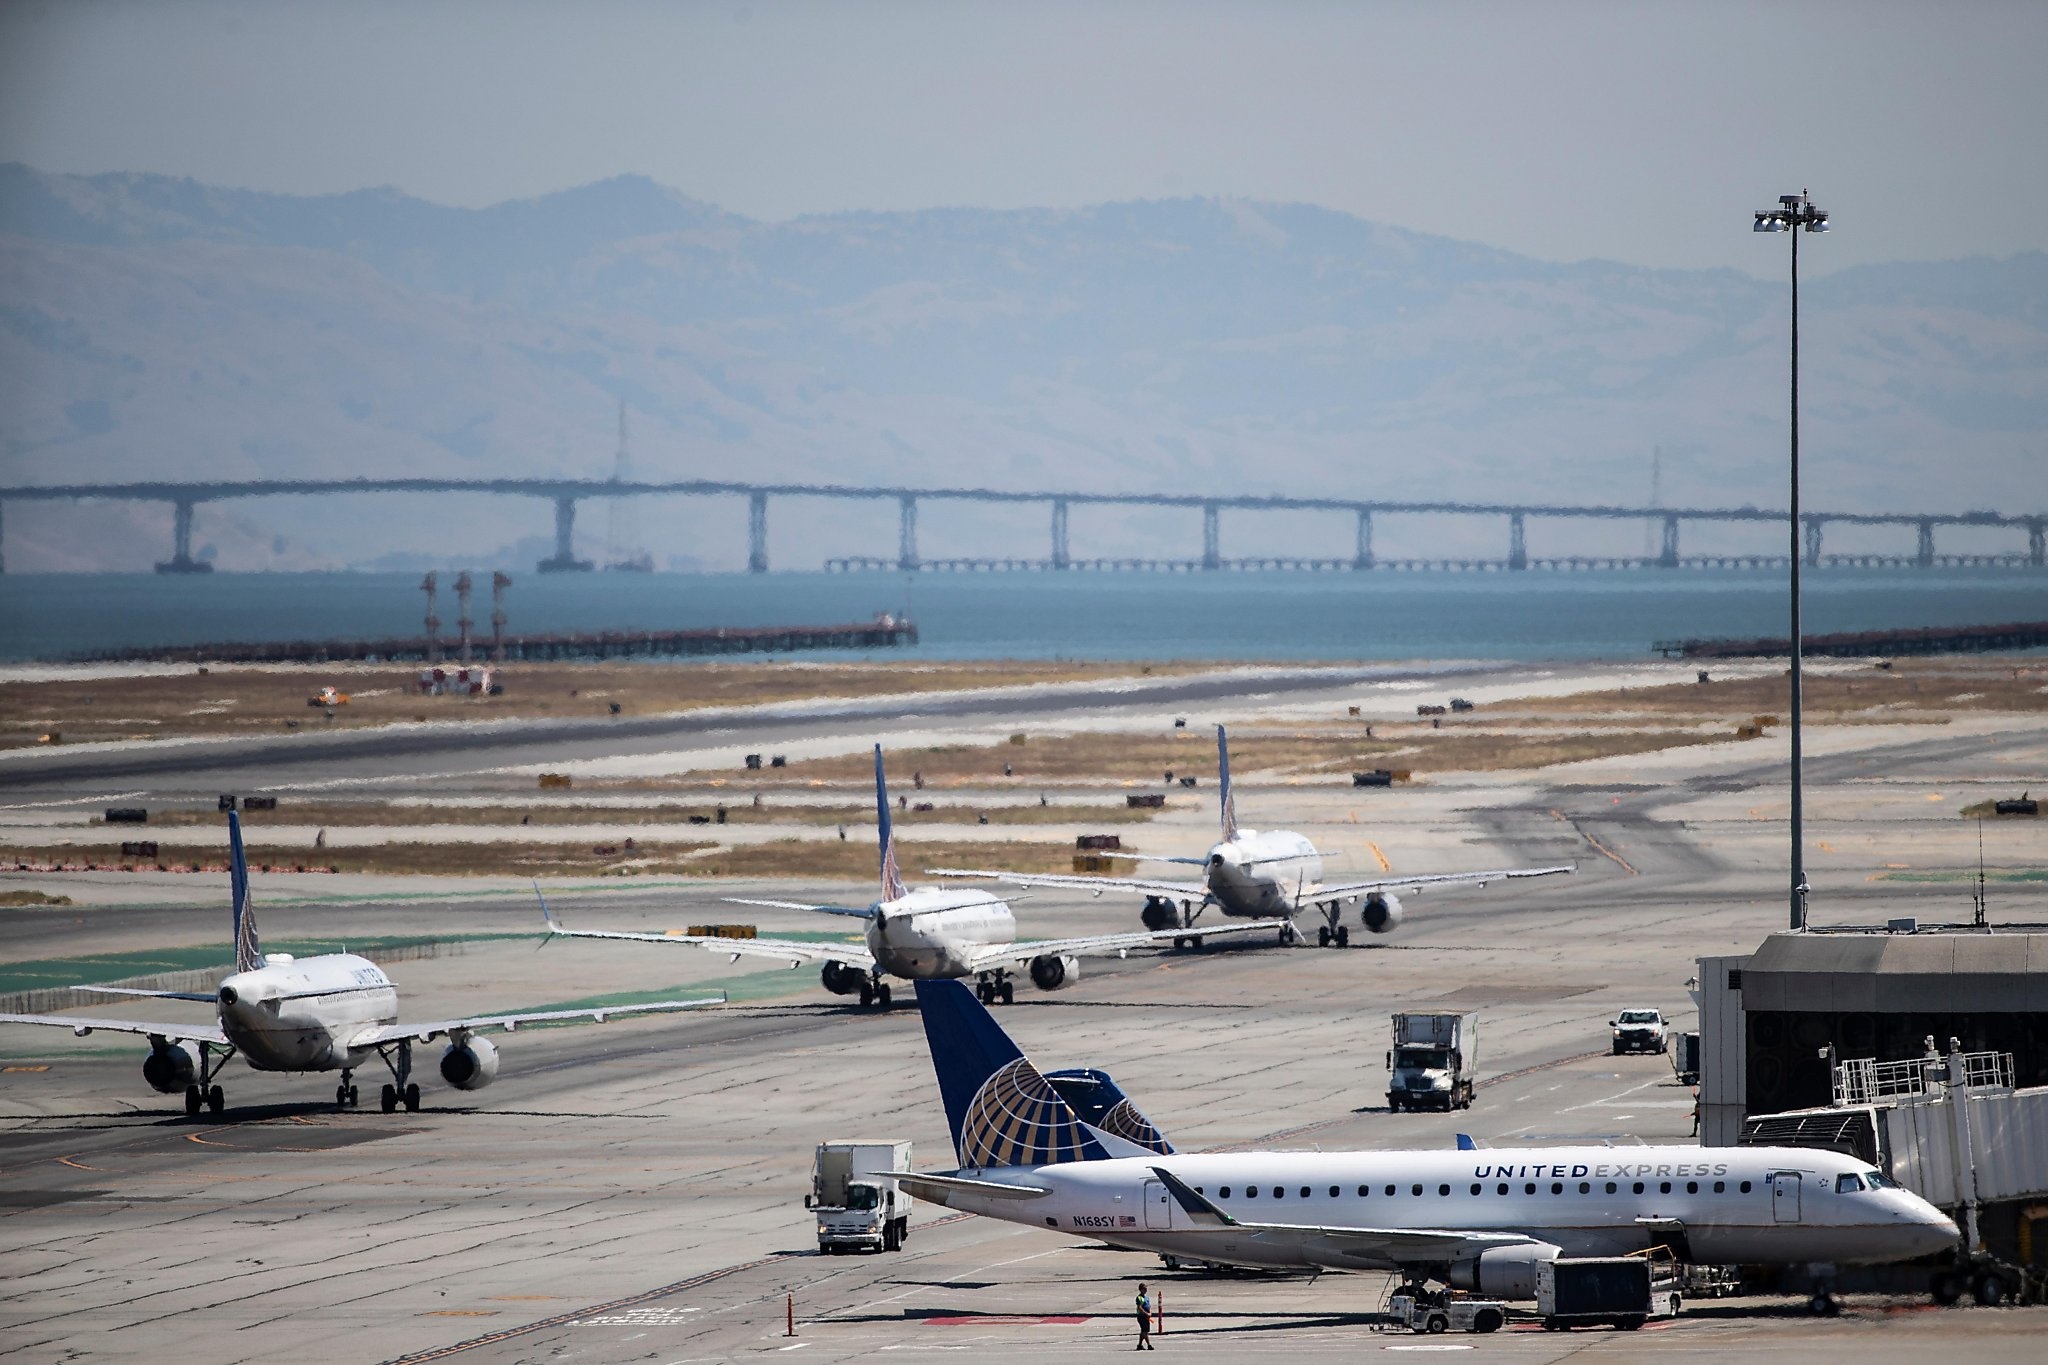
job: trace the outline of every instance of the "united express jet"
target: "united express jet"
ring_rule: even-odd
[[[1199,858],[1110,853],[1139,861],[1175,863],[1204,868],[1202,882],[1070,874],[1030,874],[988,870],[932,869],[929,875],[996,881],[1027,887],[1086,889],[1098,895],[1109,889],[1137,891],[1147,897],[1141,918],[1147,929],[1192,928],[1202,910],[1213,904],[1226,917],[1293,917],[1312,905],[1326,920],[1317,933],[1320,946],[1348,947],[1350,930],[1340,922],[1342,903],[1363,898],[1360,913],[1361,926],[1373,934],[1386,934],[1401,924],[1404,910],[1396,891],[1423,887],[1482,886],[1492,882],[1571,873],[1571,865],[1463,873],[1416,875],[1324,884],[1322,858],[1309,838],[1292,830],[1254,831],[1238,827],[1232,790],[1226,732],[1217,725],[1220,783],[1221,839]]]
[[[1957,1247],[1958,1228],[1938,1210],[1858,1158],[1807,1148],[1579,1147],[1387,1151],[1178,1153],[1131,1106],[1118,1124],[1091,1120],[1021,1053],[995,1020],[955,982],[925,981],[916,986],[925,1029],[959,1165],[952,1171],[915,1173],[898,1178],[906,1192],[953,1209],[1190,1260],[1266,1268],[1397,1272],[1414,1286],[1433,1281],[1503,1299],[1532,1299],[1537,1264],[1561,1257],[1626,1255],[1663,1244],[1688,1263],[1780,1266],[1867,1264],[1910,1260]],[[1816,1288],[1815,1310],[1832,1305],[1824,1288]]]
[[[865,908],[774,900],[729,898],[735,904],[831,914],[865,921],[864,943],[860,946],[779,939],[737,939],[700,935],[566,929],[542,908],[550,934],[686,945],[732,955],[774,958],[791,966],[820,962],[823,986],[837,995],[858,994],[863,1006],[891,1004],[890,978],[917,980],[975,977],[981,1002],[1010,1004],[1014,997],[1013,972],[1023,971],[1041,991],[1062,990],[1078,982],[1082,956],[1124,956],[1132,948],[1165,946],[1183,937],[1172,929],[1017,942],[1015,915],[1005,901],[985,891],[930,888],[905,889],[898,867],[881,747],[875,746],[875,776],[880,852],[880,896]],[[1207,931],[1212,934],[1291,933],[1291,922],[1281,917]]]
[[[147,1036],[151,1049],[142,1066],[145,1081],[160,1094],[184,1093],[187,1114],[222,1113],[226,1097],[215,1077],[238,1052],[256,1071],[340,1073],[334,1101],[341,1108],[355,1108],[359,1095],[352,1074],[375,1058],[383,1061],[393,1078],[381,1088],[382,1112],[419,1109],[421,1088],[412,1078],[412,1045],[445,1036],[449,1042],[438,1066],[445,1082],[463,1091],[481,1090],[497,1077],[498,1050],[483,1034],[538,1023],[602,1023],[613,1017],[687,1010],[725,1002],[723,997],[571,1010],[500,1014],[408,1024],[397,1023],[397,987],[374,962],[346,952],[301,958],[260,950],[238,817],[229,813],[235,969],[212,994],[96,986],[77,988],[112,994],[213,1003],[217,1023],[188,1025],[55,1015],[0,1014],[0,1022],[65,1027],[81,1037],[100,1030]]]

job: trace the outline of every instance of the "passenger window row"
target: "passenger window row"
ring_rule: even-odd
[[[1267,1188],[1270,1199],[1281,1200],[1287,1198],[1287,1187],[1275,1185]],[[1260,1198],[1262,1186],[1243,1186],[1242,1197],[1248,1199]],[[1562,1196],[1567,1190],[1566,1182],[1550,1182],[1549,1194]],[[1724,1180],[1712,1181],[1711,1192],[1715,1194],[1727,1193],[1729,1183]],[[1701,1193],[1701,1181],[1684,1181],[1684,1191],[1689,1194]],[[1675,1181],[1657,1181],[1657,1193],[1672,1194]],[[1581,1181],[1576,1184],[1577,1194],[1594,1193],[1594,1182]],[[1512,1184],[1502,1181],[1493,1188],[1496,1195],[1505,1196],[1511,1192]],[[1620,1192],[1618,1181],[1606,1181],[1602,1193],[1613,1195]],[[1631,1182],[1631,1193],[1638,1196],[1647,1192],[1647,1182]],[[1526,1195],[1535,1195],[1539,1189],[1538,1182],[1524,1182],[1522,1192]],[[1744,1194],[1752,1193],[1753,1183],[1744,1179],[1737,1185],[1737,1192]],[[1448,1183],[1436,1186],[1436,1195],[1448,1198],[1453,1188]],[[1426,1187],[1422,1183],[1409,1186],[1410,1196],[1424,1196]],[[1233,1186],[1219,1186],[1218,1197],[1228,1199],[1233,1198]],[[1357,1198],[1371,1198],[1372,1186],[1360,1185],[1357,1189]],[[1481,1183],[1471,1183],[1467,1193],[1473,1197],[1482,1194],[1484,1187]],[[1298,1197],[1306,1199],[1313,1196],[1313,1186],[1300,1186]],[[1332,1199],[1341,1197],[1341,1186],[1330,1185],[1327,1194]],[[1398,1187],[1390,1183],[1384,1187],[1384,1197],[1395,1197]],[[1196,1186],[1197,1194],[1206,1194],[1204,1187]]]

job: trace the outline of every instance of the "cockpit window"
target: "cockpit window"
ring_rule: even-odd
[[[1863,1177],[1853,1173],[1838,1174],[1836,1185],[1836,1193],[1842,1193],[1859,1192],[1865,1188]]]
[[[1862,1173],[1865,1184],[1869,1189],[1878,1190],[1899,1187],[1895,1181],[1875,1169],[1871,1169]]]

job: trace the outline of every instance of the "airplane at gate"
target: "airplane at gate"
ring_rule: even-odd
[[[350,953],[297,958],[260,951],[238,816],[229,813],[235,969],[212,994],[93,986],[76,988],[111,994],[214,1003],[217,1025],[182,1025],[57,1015],[0,1014],[0,1022],[69,1028],[80,1038],[98,1030],[147,1036],[152,1050],[142,1065],[145,1080],[161,1094],[184,1091],[187,1114],[223,1112],[226,1097],[215,1078],[237,1052],[256,1070],[284,1072],[340,1071],[336,1106],[354,1108],[359,1100],[352,1073],[377,1057],[393,1075],[381,1090],[382,1112],[419,1109],[420,1088],[412,1079],[412,1045],[445,1036],[450,1042],[438,1065],[444,1080],[461,1091],[481,1090],[495,1079],[499,1066],[497,1049],[483,1034],[538,1023],[600,1023],[619,1016],[680,1011],[724,1003],[724,997],[572,1010],[498,1014],[410,1024],[397,1023],[397,987],[374,962]]]
[[[1885,1263],[1914,1259],[1957,1246],[1959,1231],[1945,1215],[1856,1157],[1807,1148],[1583,1147],[1396,1151],[1177,1153],[1087,1121],[957,982],[920,981],[916,990],[959,1167],[898,1177],[906,1192],[954,1209],[1030,1226],[1084,1233],[1116,1245],[1187,1259],[1255,1267],[1399,1272],[1413,1285],[1435,1280],[1500,1299],[1534,1298],[1535,1266],[1561,1257],[1626,1255],[1661,1244],[1693,1263],[1793,1266]],[[1832,1304],[1824,1289],[1816,1289],[1816,1312]]]
[[[1093,890],[1127,889],[1147,896],[1141,919],[1148,929],[1191,928],[1202,910],[1213,904],[1227,917],[1293,917],[1311,905],[1325,918],[1318,934],[1319,946],[1349,946],[1349,929],[1340,923],[1342,903],[1363,898],[1360,913],[1361,926],[1373,934],[1389,933],[1402,922],[1403,906],[1395,891],[1427,887],[1484,886],[1488,883],[1574,872],[1571,865],[1461,873],[1389,876],[1354,882],[1323,883],[1323,861],[1311,840],[1295,831],[1248,831],[1237,826],[1225,728],[1217,725],[1222,838],[1201,857],[1177,857],[1114,852],[1105,856],[1203,867],[1202,882],[1064,874],[1033,874],[971,869],[928,869],[932,876],[997,881],[1018,886]]]
[[[774,939],[731,939],[718,936],[565,929],[542,904],[545,924],[553,935],[686,945],[739,956],[761,956],[785,961],[791,966],[820,962],[823,985],[834,994],[859,994],[863,1006],[891,1004],[890,977],[915,980],[977,977],[977,993],[983,1004],[1013,1003],[1013,971],[1023,970],[1041,991],[1061,990],[1079,981],[1081,956],[1124,956],[1131,948],[1177,944],[1185,935],[1173,929],[1017,942],[1015,917],[1007,902],[985,891],[905,887],[899,873],[880,744],[875,746],[875,775],[880,853],[880,898],[865,908],[747,898],[727,898],[734,904],[815,912],[861,919],[866,925],[863,946]],[[1290,920],[1278,918],[1205,930],[1203,936],[1275,932],[1286,942],[1294,931]]]

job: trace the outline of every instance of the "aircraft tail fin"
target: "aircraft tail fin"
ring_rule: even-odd
[[[880,862],[880,899],[885,902],[897,900],[905,895],[905,888],[900,875],[893,838],[893,828],[885,778],[882,748],[878,743],[875,747],[875,774]]]
[[[247,866],[238,814],[231,811],[229,815],[231,867],[232,921],[236,972],[254,971],[264,966],[250,894]]]
[[[1165,1136],[1135,1104],[1107,1072],[1094,1068],[1071,1068],[1044,1073],[1047,1080],[1087,1124],[1103,1134],[1156,1154],[1171,1155],[1176,1150]]]
[[[1238,826],[1230,775],[1227,738],[1225,727],[1219,724],[1217,730],[1219,757],[1220,807],[1221,817],[1221,837],[1224,842],[1235,841],[1238,836]]]
[[[1029,1166],[1107,1159],[1109,1155],[1074,1109],[1020,1051],[995,1020],[960,980],[920,980],[914,983],[927,1038],[960,1166],[977,1169]]]

